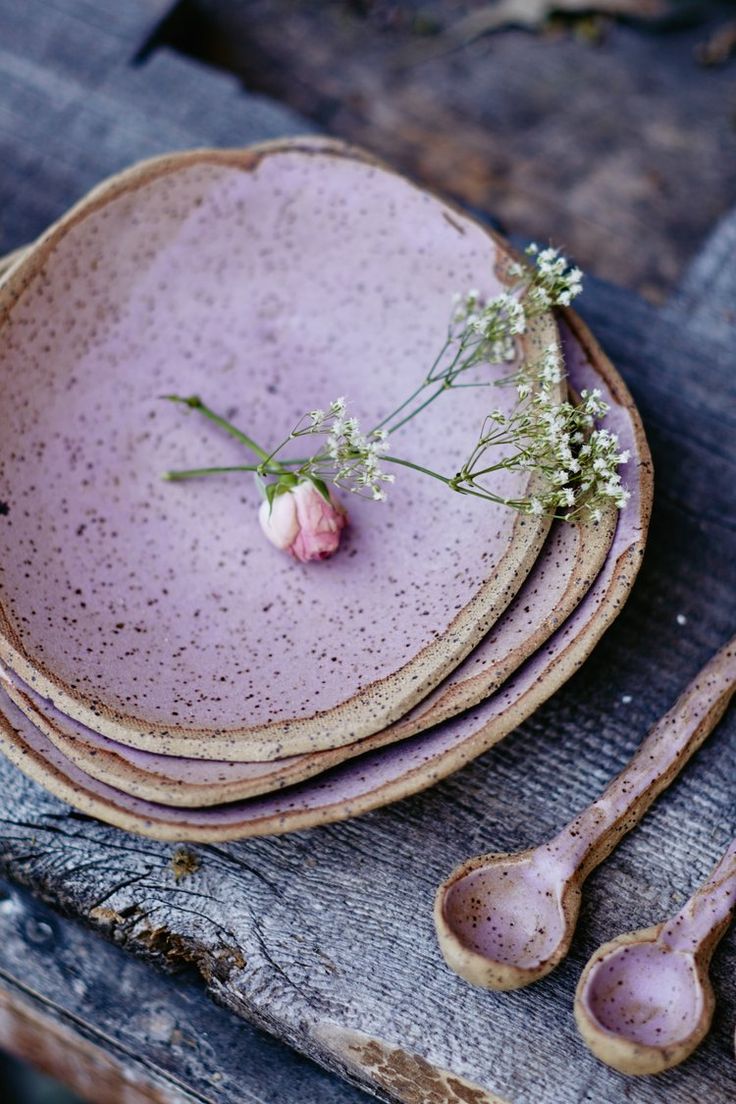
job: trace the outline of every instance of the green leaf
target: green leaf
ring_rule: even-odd
[[[269,505],[269,517],[273,507],[274,501],[278,497],[292,492],[299,482],[298,477],[291,473],[283,473],[278,480],[266,484],[262,486],[262,490]]]
[[[264,491],[266,499],[269,505],[269,517],[273,507],[273,503],[279,490],[279,483],[270,483],[265,486]]]

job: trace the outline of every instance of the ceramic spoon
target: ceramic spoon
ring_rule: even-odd
[[[734,840],[709,879],[690,899],[675,917],[656,926],[621,935],[600,948],[590,959],[580,979],[576,993],[575,1014],[580,1033],[595,1056],[625,1074],[655,1074],[682,1062],[699,1044],[709,1029],[715,1003],[707,967],[716,945],[728,927],[736,901],[736,844]]]
[[[502,990],[522,987],[549,973],[567,954],[579,911],[582,884],[589,873],[612,851],[619,839],[637,823],[657,795],[668,786],[718,722],[736,688],[736,638],[715,655],[686,690],[671,710],[654,726],[630,763],[610,784],[602,795],[548,843],[519,853],[481,855],[461,865],[439,888],[435,904],[435,923],[442,952],[449,966],[472,984]]]

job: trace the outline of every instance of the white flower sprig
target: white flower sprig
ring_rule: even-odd
[[[534,243],[526,251],[534,260],[534,264],[512,263],[507,270],[511,283],[509,290],[485,301],[477,289],[453,295],[451,316],[446,340],[422,384],[379,426],[393,433],[452,387],[488,387],[498,382],[491,379],[469,383],[460,378],[477,366],[511,362],[517,354],[516,338],[525,333],[531,319],[557,305],[568,305],[582,288],[582,272],[577,268],[571,267],[557,249],[540,250]]]
[[[545,310],[555,305],[569,306],[574,298],[581,293],[583,274],[579,268],[570,266],[559,250],[549,247],[541,251],[534,242],[526,250],[527,254],[535,258],[536,276],[529,293],[531,304],[535,310]]]
[[[381,466],[381,458],[388,451],[387,430],[376,429],[365,435],[361,432],[356,417],[347,417],[346,400],[342,397],[333,401],[326,410],[312,410],[289,435],[291,439],[304,438],[320,435],[326,438],[322,448],[296,469],[295,473],[312,481],[319,480],[342,488],[347,491],[377,500],[385,499],[383,484],[394,482],[395,476],[384,471]]]
[[[510,414],[495,409],[485,419],[480,436],[463,467],[451,481],[452,489],[509,505],[532,515],[548,515],[571,520],[584,513],[594,521],[600,521],[605,504],[611,502],[621,510],[631,495],[623,486],[618,468],[629,460],[629,452],[620,450],[617,437],[606,429],[595,428],[595,423],[609,411],[598,390],[582,390],[579,403],[557,401],[553,396],[553,387],[562,377],[562,365],[557,349],[549,347],[536,366],[538,386],[536,393],[522,375],[515,380],[521,400]],[[538,485],[529,498],[512,500],[503,499],[489,487],[490,476],[502,470],[534,472]],[[498,451],[509,447],[513,450],[496,459]]]
[[[423,382],[390,414],[366,434],[362,432],[356,417],[348,416],[345,398],[337,398],[325,409],[308,412],[275,450],[268,452],[196,398],[166,397],[198,410],[241,441],[258,457],[260,463],[226,468],[204,468],[166,473],[173,480],[230,471],[256,471],[268,502],[307,481],[330,503],[329,484],[375,500],[385,499],[385,486],[395,479],[384,467],[389,464],[403,466],[437,479],[453,491],[499,503],[532,515],[545,515],[572,520],[584,514],[598,521],[607,503],[623,508],[629,496],[617,469],[629,460],[614,434],[595,425],[609,409],[597,390],[582,393],[578,403],[556,397],[566,371],[556,344],[549,345],[537,360],[498,380],[490,378],[461,379],[472,368],[513,361],[517,354],[517,338],[527,331],[529,320],[555,306],[567,306],[582,289],[582,274],[555,249],[530,246],[527,251],[534,264],[513,263],[508,270],[512,283],[509,290],[486,301],[476,289],[454,296],[446,340]],[[413,461],[389,453],[389,437],[453,387],[515,386],[518,402],[509,414],[497,409],[486,416],[478,438],[460,470],[453,476],[444,475]],[[493,490],[493,475],[503,470],[533,473],[533,491],[526,498],[508,499]],[[321,447],[304,459],[286,459],[281,452],[291,440],[322,437]]]
[[[492,364],[514,360],[516,353],[514,337],[525,332],[527,319],[525,307],[511,294],[503,293],[487,302],[483,301],[477,289],[471,289],[464,296],[457,292],[453,297],[454,308],[450,329],[452,338],[459,341],[461,347],[473,349],[473,362],[482,360]]]

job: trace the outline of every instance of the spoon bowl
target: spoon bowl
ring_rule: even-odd
[[[666,715],[651,730],[635,755],[599,798],[580,813],[552,839],[533,849],[510,854],[496,853],[473,858],[457,868],[439,888],[435,902],[434,918],[439,944],[448,966],[475,985],[504,990],[522,987],[548,974],[566,955],[574,932],[585,878],[611,852],[623,835],[638,822],[658,794],[666,788],[716,725],[736,689],[736,637],[715,654]],[[720,918],[730,909],[729,887],[736,887],[736,874],[728,864],[736,864],[736,852],[724,859],[726,874],[713,890],[721,899],[716,915]],[[714,929],[711,917],[704,926],[710,940]],[[686,920],[677,917],[674,930]]]
[[[541,858],[538,848],[515,854],[494,854],[477,857],[459,867],[438,890],[435,906],[435,923],[441,948],[448,965],[465,979],[476,985],[504,990],[522,987],[551,971],[567,951],[578,913],[580,894],[576,884],[565,878],[554,864]]]
[[[698,1045],[709,1029],[714,1007],[714,997],[707,970],[714,949],[728,927],[736,904],[736,843],[734,839],[706,882],[693,894],[674,917],[651,928],[624,934],[601,947],[591,958],[582,975],[576,992],[575,1017],[582,1037],[596,1057],[626,1074],[650,1074],[660,1072],[682,1062]]]
[[[590,960],[580,979],[575,1004],[575,1016],[581,1035],[596,1057],[625,1074],[655,1074],[678,1064],[697,1047],[708,1031],[713,1014],[714,998],[708,977],[697,956],[688,951],[671,947],[658,939],[665,925],[661,925],[622,935],[604,945]]]

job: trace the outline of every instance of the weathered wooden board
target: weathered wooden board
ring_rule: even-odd
[[[32,60],[44,69],[70,77],[79,87],[91,88],[112,69],[125,66],[145,46],[157,21],[164,19],[174,5],[174,0],[127,0],[123,5],[115,0],[29,0],[18,3],[5,0],[0,6],[0,40],[5,51],[16,56]]]
[[[82,924],[62,917],[20,887],[0,880],[0,1046],[71,1085],[86,1100],[98,1104],[124,1099],[129,1104],[192,1104],[205,1101],[216,1104],[358,1104],[369,1099],[226,1010],[213,1006],[204,993],[201,981],[192,971],[167,976],[111,945]]]
[[[728,319],[735,255],[716,238],[671,309],[658,313],[631,294],[591,281],[582,309],[631,384],[651,435],[657,478],[656,505],[648,557],[628,608],[577,677],[526,725],[476,764],[429,792],[356,821],[283,838],[196,849],[200,868],[177,884],[170,866],[174,848],[125,835],[77,815],[1,762],[0,863],[7,875],[132,950],[163,964],[195,967],[216,999],[388,1100],[425,1104],[502,1099],[514,1104],[621,1104],[726,1103],[736,1095],[733,1030],[736,1014],[736,946],[728,936],[713,963],[719,1007],[713,1032],[700,1052],[682,1068],[655,1080],[626,1080],[594,1062],[576,1036],[571,1011],[575,983],[584,962],[598,944],[618,931],[642,926],[672,911],[706,874],[735,828],[736,718],[732,712],[669,794],[661,799],[642,825],[591,880],[573,953],[557,974],[526,991],[503,995],[472,990],[444,968],[431,931],[431,904],[435,886],[457,861],[481,849],[522,847],[543,838],[598,791],[705,658],[734,631],[736,568],[734,529],[736,385],[733,370],[735,321]],[[185,106],[147,99],[140,90],[153,69],[109,72],[96,90],[78,96],[71,77],[1,55],[19,88],[0,114],[4,221],[6,248],[26,240],[94,180],[133,158],[171,146],[258,138],[257,109],[222,76],[203,116],[189,115]],[[171,65],[171,93],[190,103],[206,76],[180,59],[157,53],[146,65]],[[284,114],[284,133],[299,122]]]

